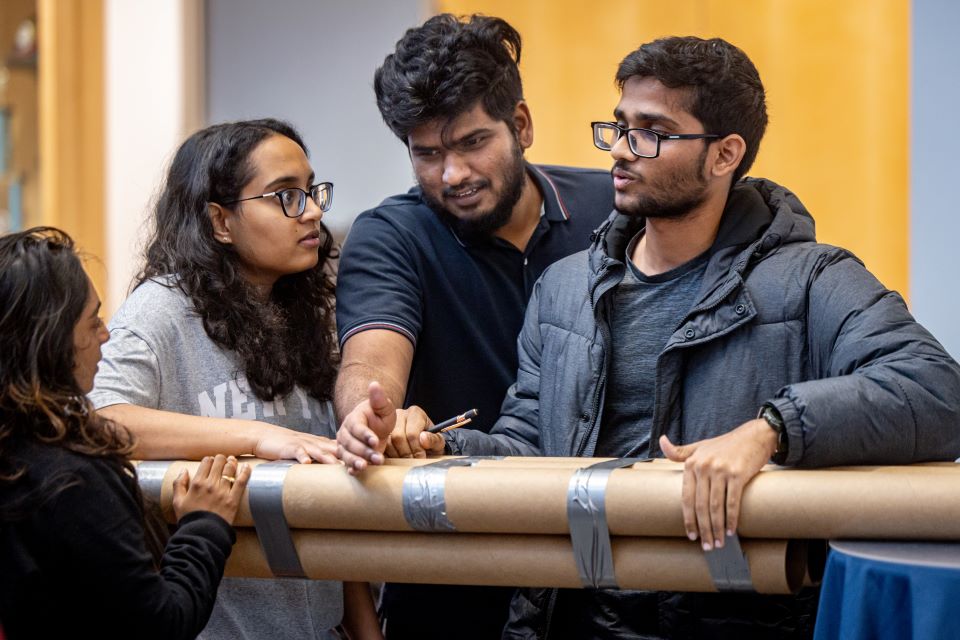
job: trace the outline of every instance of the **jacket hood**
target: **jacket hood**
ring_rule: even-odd
[[[759,178],[744,178],[737,183],[731,191],[721,219],[717,237],[710,250],[710,254],[737,252],[757,242],[753,251],[759,258],[782,244],[797,242],[815,241],[815,224],[812,217],[797,197],[786,188],[770,180]],[[615,211],[594,234],[593,254],[601,260],[604,256],[623,262],[627,244],[645,224],[645,219],[621,214]]]

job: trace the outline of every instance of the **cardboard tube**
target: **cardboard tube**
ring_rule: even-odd
[[[380,581],[413,583],[582,588],[569,539],[563,536],[403,533],[355,531],[298,530],[292,535],[304,569],[309,578],[350,581]],[[621,589],[716,592],[706,561],[698,544],[684,539],[635,538],[614,538],[612,542],[617,581]],[[742,542],[756,590],[761,593],[793,593],[801,585],[805,570],[805,543],[773,540],[751,540]],[[234,577],[272,577],[255,533],[241,528],[225,574]]]
[[[800,470],[766,467],[744,490],[738,534],[746,538],[789,539],[837,539],[842,538],[951,540],[960,538],[960,465],[950,463],[901,467],[852,467],[818,470]],[[562,535],[568,532],[566,508],[567,489],[574,469],[597,461],[592,459],[524,459],[482,462],[477,466],[448,469],[444,485],[447,516],[459,532]],[[429,461],[415,461],[371,467],[358,477],[350,476],[341,465],[295,465],[287,475],[283,498],[286,517],[292,528],[385,531],[411,531],[403,515],[402,496],[403,479],[412,467]],[[680,500],[683,476],[682,465],[663,461],[612,471],[606,495],[607,522],[612,536],[685,537]],[[198,463],[175,463],[166,474],[162,496],[166,514],[171,518],[172,482],[183,466],[193,470]],[[238,526],[253,526],[245,498],[236,520]]]

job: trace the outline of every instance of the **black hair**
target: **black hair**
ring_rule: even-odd
[[[471,109],[479,101],[489,116],[495,120],[506,122],[511,131],[515,130],[512,117],[517,103],[523,100],[523,91],[518,67],[521,50],[520,34],[501,18],[474,15],[461,19],[448,13],[431,17],[422,26],[409,29],[397,43],[395,51],[386,57],[383,64],[375,71],[374,86],[378,107],[385,122],[398,138],[406,144],[409,133],[415,128],[437,118],[449,120]]]
[[[233,245],[216,242],[208,209],[209,203],[227,203],[238,199],[244,186],[252,179],[255,171],[249,156],[261,142],[273,135],[283,135],[296,143],[307,153],[303,140],[291,125],[273,118],[217,124],[194,133],[177,150],[153,214],[154,229],[145,253],[145,264],[137,279],[137,286],[147,280],[173,276],[173,281],[191,300],[211,341],[236,353],[252,391],[264,401],[286,396],[296,384],[318,400],[330,399],[338,362],[333,329],[334,286],[327,261],[338,256],[330,232],[321,224],[322,241],[317,265],[309,270],[279,277],[266,302],[254,294],[252,286],[240,275],[240,259]]]
[[[730,43],[718,38],[706,40],[695,37],[667,37],[645,44],[625,57],[619,66],[615,79],[621,90],[628,79],[637,76],[654,78],[667,87],[689,89],[688,111],[703,124],[706,132],[725,136],[736,133],[746,141],[745,155],[733,175],[734,183],[747,172],[755,160],[768,120],[765,101],[765,91],[756,68],[744,52]]]
[[[12,454],[21,443],[32,441],[60,447],[78,454],[102,460],[119,475],[132,494],[144,517],[145,541],[155,561],[159,562],[166,534],[162,524],[152,511],[146,510],[129,457],[133,449],[133,438],[126,428],[102,417],[94,411],[74,375],[75,357],[74,330],[88,301],[89,281],[70,237],[61,230],[50,227],[38,227],[0,237],[0,405],[0,483],[16,483],[26,472],[29,463]],[[77,482],[71,474],[63,473],[51,477],[22,500],[0,505],[0,519],[17,520]]]

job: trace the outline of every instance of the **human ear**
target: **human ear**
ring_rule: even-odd
[[[738,134],[730,134],[714,143],[717,149],[716,155],[712,163],[710,170],[715,177],[723,177],[733,173],[741,162],[746,151],[746,144],[743,138]]]
[[[229,227],[228,219],[231,213],[222,206],[215,203],[209,203],[207,212],[213,228],[213,234],[215,240],[224,244],[232,244],[233,242]]]
[[[533,144],[533,127],[532,118],[528,107],[525,101],[519,101],[516,106],[513,116],[514,128],[518,142],[522,149],[527,149]]]

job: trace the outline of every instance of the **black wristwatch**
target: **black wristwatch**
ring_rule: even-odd
[[[776,407],[769,403],[765,403],[761,408],[757,417],[765,420],[777,434],[777,448],[770,460],[775,464],[782,465],[786,460],[788,456],[789,439],[783,419]]]

